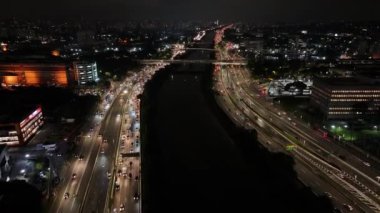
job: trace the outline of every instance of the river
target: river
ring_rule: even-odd
[[[143,209],[144,213],[171,212],[175,213],[190,212],[321,212],[331,212],[332,207],[327,198],[317,197],[299,181],[293,168],[293,159],[283,154],[270,153],[258,143],[255,137],[255,132],[250,132],[237,128],[220,109],[214,100],[211,88],[211,77],[212,65],[193,64],[195,65],[171,65],[163,71],[158,72],[148,84],[142,98],[142,145]],[[189,52],[186,58],[209,58],[213,56],[211,52]]]

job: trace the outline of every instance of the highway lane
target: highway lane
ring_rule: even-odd
[[[343,195],[341,190],[338,191],[334,188],[335,184],[331,184],[320,178],[321,174],[317,171],[311,171],[309,166],[305,165],[305,162],[300,160],[296,159],[296,168],[299,173],[300,170],[303,174],[300,178],[303,182],[312,183],[313,186],[317,186],[321,190],[318,195],[324,195],[326,191],[334,195],[333,200],[336,201],[336,206],[340,206],[342,209],[342,203],[350,203],[352,202]],[[256,124],[252,127],[259,130],[258,133],[258,140],[265,146],[270,150],[274,152],[283,152],[289,154],[288,152],[285,152],[284,140],[278,136],[274,136],[270,130],[266,128],[263,128]],[[223,96],[218,96],[216,97],[221,106],[229,117],[233,120],[240,120],[241,115],[236,115],[236,113],[230,113],[233,112],[240,111],[240,109],[237,105],[233,104],[233,102],[227,94]]]
[[[339,147],[334,143],[328,142],[315,131],[307,127],[301,128],[302,124],[294,118],[290,121],[286,118],[278,116],[275,112],[270,113],[271,106],[266,106],[265,108],[267,112],[266,115],[271,117],[273,121],[278,127],[286,131],[295,135],[298,140],[302,140],[305,142],[302,146],[309,146],[311,150],[318,150],[324,158],[329,158],[330,162],[333,162],[340,165],[343,168],[347,168],[347,171],[353,171],[351,174],[352,177],[361,175],[363,177],[356,180],[360,180],[367,185],[372,186],[372,187],[376,193],[379,189],[379,184],[371,177],[375,177],[378,172],[374,169],[370,169],[364,166],[363,161],[354,155]],[[341,156],[347,156],[344,162],[337,154],[339,152]],[[256,108],[262,109],[264,108],[257,103]],[[248,99],[247,95],[244,99]],[[379,199],[376,196],[375,199]],[[251,96],[251,100],[253,99]]]
[[[140,154],[140,101],[137,97],[143,92],[143,88],[146,82],[151,79],[156,72],[166,66],[166,63],[154,66],[146,66],[138,73],[128,78],[126,82],[128,90],[123,91],[125,95],[122,100],[122,112],[121,116],[122,120],[121,129],[116,147],[115,166],[111,176],[110,185],[105,201],[106,203],[104,211],[107,212],[122,212],[127,211],[130,213],[137,213],[141,212],[141,181],[140,174],[141,170],[140,161],[141,163]]]
[[[312,177],[311,179],[309,178],[301,177],[301,180],[307,179],[305,182],[311,181],[313,183],[320,182],[319,187],[321,187],[322,183],[324,184],[323,191],[328,191],[326,192],[334,193],[334,198],[335,196],[337,201],[338,199],[340,204],[336,204],[341,206],[342,203],[351,203],[351,200],[344,198],[343,199],[342,190],[338,191],[334,189],[334,184],[330,184],[325,181],[318,178],[315,173],[311,173],[310,167],[307,166],[303,160],[298,160],[296,157],[297,166],[303,168],[302,171],[305,171],[308,175],[308,177]],[[260,130],[258,132],[258,140],[267,146],[269,142],[272,149],[275,145],[277,151],[283,151],[285,148],[284,141],[283,139],[273,135],[273,134],[269,129],[260,127],[261,126],[256,125],[255,128]],[[241,110],[239,109],[241,108],[233,104],[225,107],[225,108],[233,110],[225,110],[228,114],[233,115],[230,117],[236,117],[233,119],[239,120],[240,115],[236,115],[236,113],[230,113],[232,112]],[[230,99],[232,98],[226,98],[227,96],[223,96],[226,100]],[[234,103],[231,100],[226,103]],[[321,175],[318,171],[317,175]],[[295,157],[297,156],[292,156]]]
[[[236,96],[234,101],[237,106],[238,106],[237,109],[241,111],[241,114],[248,114],[249,112],[249,108],[253,111],[252,107],[245,108],[245,104],[243,98],[241,97],[241,93],[243,92],[239,85],[240,83],[238,78],[236,79],[232,79],[231,76],[224,75],[225,79],[224,80],[222,75],[221,82],[225,82],[226,86],[221,90],[227,91],[228,94],[230,89],[231,90],[232,90],[232,96]],[[320,162],[315,162],[315,159],[316,160],[320,161],[321,160],[316,158],[311,160],[308,156],[307,159],[312,163],[322,167],[320,163],[325,164],[324,166],[323,164],[323,169],[328,170],[326,171],[331,172],[327,169],[334,169],[332,168],[326,168],[326,166],[329,167],[329,165],[322,161]],[[263,122],[258,122],[260,127],[264,125],[267,121]],[[257,116],[261,116],[256,114],[252,117],[260,121]],[[222,54],[219,54],[219,57],[224,57],[222,52]],[[309,155],[313,156],[313,154],[306,152]],[[287,136],[288,135],[283,135],[286,140]],[[336,181],[345,182],[342,180],[338,180]],[[235,98],[230,96],[231,100]],[[244,81],[244,78],[240,79],[240,80]],[[251,103],[246,105],[252,105],[252,101]],[[277,132],[278,134],[282,134],[281,132]],[[282,129],[277,127],[276,127],[276,129]],[[248,99],[245,96],[244,99]],[[266,116],[265,112],[264,114],[263,112],[264,116]],[[243,121],[243,127],[245,123]],[[342,184],[346,186],[348,185],[346,184]],[[222,69],[222,74],[224,73]],[[292,143],[294,142],[290,141],[288,141]],[[233,84],[236,83],[236,86]],[[244,105],[240,106],[239,106],[240,105],[242,104]],[[269,119],[272,121],[272,118]],[[360,196],[358,197],[362,197],[364,196]],[[268,119],[268,117],[265,118]],[[371,205],[373,204],[372,202]],[[231,88],[232,85],[232,89]]]
[[[93,161],[91,153],[96,149],[96,142],[98,133],[100,126],[101,119],[98,115],[88,121],[83,128],[85,132],[80,139],[78,143],[80,150],[76,153],[84,156],[83,160],[78,160],[78,158],[71,159],[66,163],[64,167],[60,173],[62,180],[60,184],[56,189],[54,198],[51,202],[51,206],[49,208],[48,212],[73,212],[71,210],[75,203],[80,202],[80,196],[71,196],[74,195],[78,195],[80,192],[81,183],[86,181],[88,178],[87,169],[88,165],[92,165]],[[70,195],[68,199],[64,199],[64,195],[66,192]],[[72,175],[76,172],[77,176],[73,182]],[[106,103],[102,103],[98,108],[102,108]],[[91,127],[93,129],[91,132]]]
[[[119,101],[125,94],[119,94],[115,99],[110,109],[109,114],[104,124],[104,129],[101,133],[102,137],[102,144],[99,148],[96,159],[90,179],[84,193],[84,204],[82,204],[80,211],[89,212],[100,212],[104,209],[109,185],[109,180],[107,176],[107,172],[112,172],[115,158],[115,152],[118,145],[119,138],[121,125],[121,119],[120,117],[122,114],[123,103]]]
[[[303,148],[299,147],[298,150],[302,150],[303,154],[305,154],[312,157],[305,157],[304,155],[304,160],[310,161],[310,162],[316,166],[322,167],[325,172],[337,173],[341,173],[340,171],[336,171],[336,169],[331,167],[331,166],[322,160],[320,160],[324,158],[318,158],[314,156],[319,154],[317,153],[312,153],[303,149]],[[337,179],[335,177],[331,177],[337,182],[338,182],[343,185],[350,190],[352,189],[352,192],[358,199],[363,200],[370,202],[370,203],[369,207],[374,208],[379,208],[378,204],[371,199],[368,195],[365,195],[351,185],[348,185],[345,180]],[[289,143],[293,145],[297,145],[294,141],[289,139],[289,134],[280,127],[278,127],[276,121],[271,124],[263,117],[262,117],[258,120],[261,120],[265,122],[268,127],[272,128],[276,133],[280,135]],[[242,100],[241,94],[241,90],[239,88],[238,90],[234,89],[235,90],[231,90],[236,92],[236,98],[235,102],[238,104],[244,104],[244,102],[238,100]],[[253,116],[255,117],[254,118],[260,117],[261,115],[257,114]],[[349,177],[346,173],[344,177]],[[242,109],[245,106],[241,106]]]

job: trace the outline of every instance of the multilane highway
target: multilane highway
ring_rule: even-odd
[[[327,188],[335,188],[334,193],[335,197],[339,197],[342,202],[348,202],[358,208],[362,209],[367,212],[379,212],[379,208],[378,183],[371,178],[376,176],[377,171],[363,167],[363,160],[346,152],[339,147],[331,147],[332,142],[327,142],[300,121],[282,116],[279,116],[277,111],[270,105],[261,103],[255,95],[251,94],[252,89],[247,79],[251,79],[246,69],[226,66],[228,67],[217,67],[218,79],[218,90],[224,95],[223,103],[226,107],[226,110],[237,124],[249,128],[258,128],[259,132],[259,141],[273,149],[282,150],[288,146],[295,147],[292,155],[305,166],[300,169],[304,176],[309,176],[309,182],[318,179],[316,175],[323,175],[325,185],[331,185]],[[224,50],[220,50],[217,54],[218,59],[234,59]],[[337,153],[347,156],[347,162],[343,161],[337,157]],[[350,196],[344,195],[343,191],[348,192]],[[311,176],[309,170],[316,174]],[[329,143],[328,147],[324,146]],[[337,185],[339,187],[331,187]]]

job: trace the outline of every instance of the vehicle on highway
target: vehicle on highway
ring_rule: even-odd
[[[80,156],[79,154],[79,159],[80,161],[83,160],[84,156],[82,153]]]
[[[102,147],[100,152],[101,152],[103,155],[105,151],[103,147]]]
[[[135,181],[138,181],[139,180],[139,176],[137,175],[136,174]]]
[[[353,211],[353,207],[352,206],[347,204],[343,204],[344,208],[349,211]]]
[[[119,177],[120,176],[122,175],[122,170],[120,168],[117,172]]]
[[[139,196],[140,197],[138,193],[139,192],[135,192],[133,198],[135,200],[139,200]]]
[[[362,163],[366,166],[370,167],[372,165],[370,163],[362,161],[364,162]]]
[[[75,180],[77,175],[75,174],[77,173],[73,173],[72,176],[72,180]]]
[[[332,197],[331,193],[327,192],[325,192],[325,194],[328,198],[332,198]]]
[[[118,191],[120,190],[120,185],[117,181],[115,184],[115,190]]]
[[[121,204],[119,210],[121,212],[125,210],[125,205],[123,204]]]
[[[64,199],[68,199],[70,195],[69,194],[67,191],[64,195]]]

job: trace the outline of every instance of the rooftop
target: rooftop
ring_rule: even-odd
[[[14,107],[16,106],[10,107],[2,107],[1,105],[0,110],[0,125],[5,124],[9,124],[21,122],[23,120],[32,113],[39,107],[37,106],[24,106]]]
[[[321,84],[327,86],[325,87],[335,88],[337,87],[342,88],[340,87],[350,88],[354,89],[358,87],[366,87],[371,88],[375,87],[379,88],[380,80],[380,79],[372,79],[364,77],[351,77],[349,78],[340,77],[336,78],[319,78],[315,79],[314,84]]]

